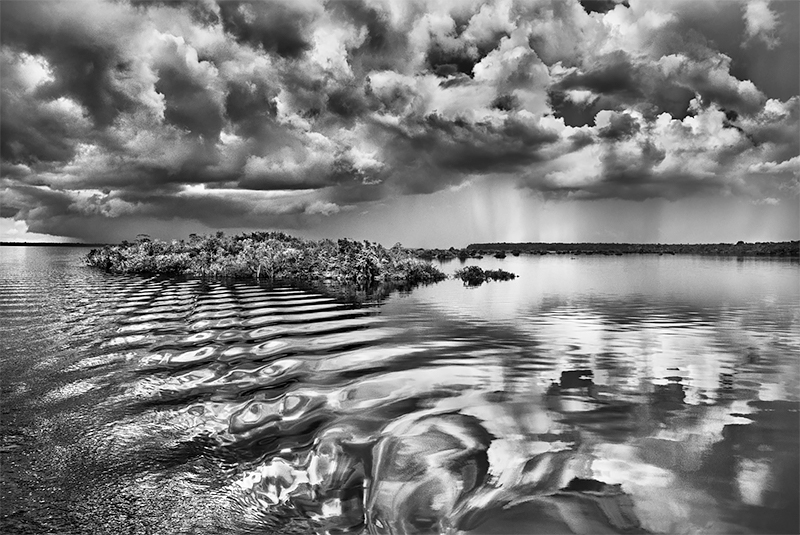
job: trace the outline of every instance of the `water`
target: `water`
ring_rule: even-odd
[[[82,248],[6,247],[0,249],[0,380],[2,388],[2,533],[305,533],[322,532],[427,533],[798,533],[800,385],[800,267],[797,262],[683,257],[526,257],[481,260],[480,266],[513,270],[520,279],[467,288],[452,280],[360,305],[304,288],[107,275],[82,266]],[[462,265],[457,261],[442,265],[448,273]]]

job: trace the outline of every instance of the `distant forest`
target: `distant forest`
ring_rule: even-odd
[[[617,243],[537,243],[533,242],[519,243],[482,243],[470,244],[466,249],[471,252],[493,252],[497,251],[542,254],[552,253],[571,254],[686,254],[695,255],[753,256],[800,257],[800,241],[772,242],[761,242],[749,243],[740,241],[736,243],[696,244],[639,244]]]

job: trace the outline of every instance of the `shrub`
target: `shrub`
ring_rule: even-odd
[[[467,267],[457,270],[454,275],[462,280],[466,286],[477,286],[485,282],[494,280],[497,281],[511,280],[517,277],[515,274],[501,269],[495,270],[484,270],[478,266],[467,266]]]
[[[486,281],[486,276],[484,270],[478,266],[468,266],[455,271],[455,276],[461,279],[465,285],[473,286],[477,286]]]

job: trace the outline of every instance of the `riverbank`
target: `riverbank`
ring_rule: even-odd
[[[90,251],[85,259],[87,265],[112,273],[127,274],[164,274],[209,277],[245,278],[317,282],[328,281],[346,284],[369,285],[385,282],[408,284],[430,283],[444,280],[447,276],[429,262],[420,259],[410,250],[397,245],[388,249],[377,243],[355,241],[346,239],[313,241],[294,237],[280,232],[259,232],[228,236],[221,232],[208,236],[193,235],[187,240],[160,241],[141,235],[135,242],[104,246]]]

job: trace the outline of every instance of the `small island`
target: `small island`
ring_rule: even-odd
[[[478,266],[471,265],[456,271],[454,275],[462,280],[465,286],[478,286],[485,282],[512,280],[516,278],[515,274],[501,269],[493,270],[485,270]]]
[[[410,250],[398,244],[388,249],[377,243],[345,239],[316,241],[298,238],[279,232],[258,232],[227,236],[221,231],[209,236],[191,235],[188,240],[175,240],[167,242],[140,235],[134,243],[126,242],[91,250],[85,258],[87,265],[118,274],[163,274],[208,277],[247,278],[271,280],[322,282],[367,286],[379,283],[394,283],[408,285],[437,282],[448,277],[429,262],[419,258]]]

